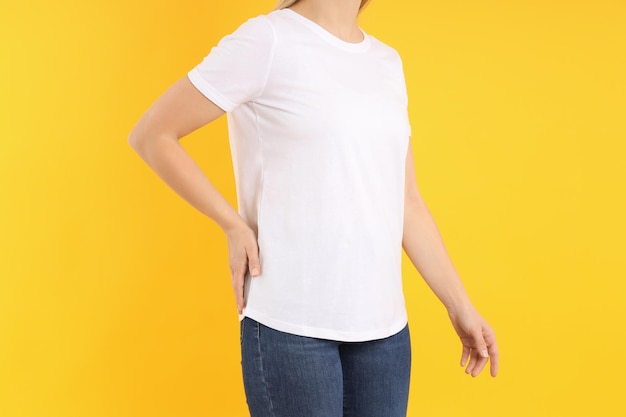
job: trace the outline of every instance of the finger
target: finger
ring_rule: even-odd
[[[470,353],[470,348],[466,346],[463,346],[462,355],[461,359],[460,366],[465,366],[469,357]]]
[[[482,370],[488,361],[488,358],[482,357],[480,355],[476,361],[474,368],[472,370],[471,375],[472,377],[476,377]]]
[[[484,358],[488,358],[489,356],[487,345],[484,339],[482,329],[481,327],[477,327],[471,331],[471,336],[473,340],[472,346],[475,346],[476,351],[477,355]]]
[[[242,314],[244,306],[244,296],[243,291],[244,273],[245,269],[241,266],[236,266],[233,270],[232,281],[235,298],[238,311],[239,314]]]
[[[484,366],[489,356],[486,344],[482,332],[482,326],[474,328],[469,332],[472,339],[471,345],[473,346],[471,351],[470,362],[466,370],[466,374],[472,374],[472,376],[476,376]]]
[[[492,377],[498,376],[497,375],[498,371],[499,359],[499,352],[496,344],[495,343],[489,347],[490,359],[490,373]]]
[[[465,370],[465,374],[470,374],[473,370],[476,364],[478,357],[478,355],[475,349],[470,349],[469,362]]]
[[[247,306],[246,287],[246,281],[247,273],[244,273],[242,282],[241,286],[242,296],[242,309],[245,309]]]
[[[259,257],[259,253],[258,246],[256,242],[252,242],[246,249],[248,260],[248,267],[252,276],[254,277],[258,276],[261,272],[261,267]]]

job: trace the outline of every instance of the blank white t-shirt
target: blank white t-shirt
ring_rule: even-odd
[[[246,277],[247,306],[241,318],[248,316],[274,329],[298,335],[343,341],[363,341],[387,337],[401,330],[407,323],[401,273],[405,163],[410,132],[405,81],[400,57],[394,49],[364,32],[364,40],[356,44],[343,41],[312,21],[290,9],[281,9],[250,19],[220,41],[201,62],[188,73],[189,80],[210,100],[227,112],[230,142],[236,182],[239,213],[257,233],[262,274],[255,278]]]

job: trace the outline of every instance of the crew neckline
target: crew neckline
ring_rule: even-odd
[[[341,39],[327,30],[317,23],[289,8],[278,9],[277,12],[282,12],[294,18],[310,28],[327,41],[337,46],[350,51],[357,52],[363,52],[369,48],[370,44],[370,39],[367,33],[366,33],[359,27],[360,32],[363,34],[363,40],[359,42],[349,42]]]

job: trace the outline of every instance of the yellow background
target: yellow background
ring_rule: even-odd
[[[206,1],[37,0],[26,2],[5,0],[0,15],[0,119],[3,139],[0,154],[0,417],[246,416],[239,364],[238,323],[230,287],[225,240],[220,229],[165,186],[126,142],[129,131],[148,106],[170,85],[198,63],[219,40],[246,19],[272,9],[273,0]],[[409,416],[622,416],[626,414],[623,398],[625,366],[625,235],[626,3],[621,0],[477,0],[397,1],[375,0],[360,17],[362,28],[398,49],[405,61],[418,182],[472,299],[497,332],[502,355],[500,376],[492,380],[485,372],[473,380],[458,365],[461,349],[443,308],[405,258],[405,278],[414,354]],[[236,201],[224,117],[181,141],[231,203]]]

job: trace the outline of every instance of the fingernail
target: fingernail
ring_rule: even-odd
[[[488,351],[486,350],[482,350],[481,352],[481,356],[486,358],[486,357],[490,356],[488,354]]]
[[[251,274],[254,275],[258,275],[259,271],[257,268],[253,268],[251,271]]]

